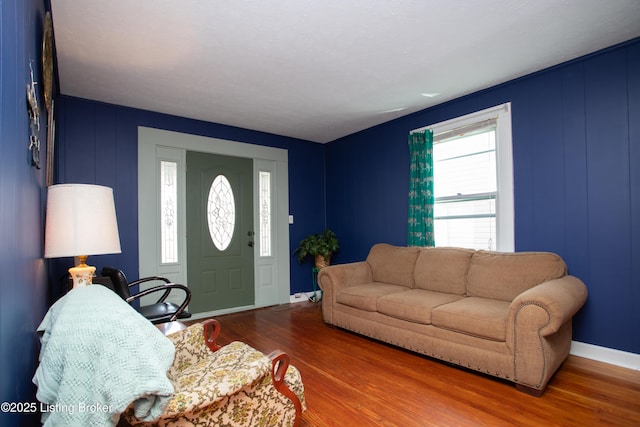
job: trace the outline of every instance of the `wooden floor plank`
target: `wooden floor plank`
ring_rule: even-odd
[[[518,391],[511,383],[466,370],[327,325],[322,321],[321,305],[308,302],[219,316],[222,327],[219,343],[242,341],[267,354],[277,348],[289,354],[293,363],[301,372],[308,407],[300,424],[305,427],[386,426],[390,427],[461,426],[640,426],[640,372],[573,356],[569,358],[550,382],[546,392],[539,399]]]

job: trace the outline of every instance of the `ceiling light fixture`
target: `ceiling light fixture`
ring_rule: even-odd
[[[437,96],[441,94],[439,93],[429,93],[425,92],[420,94],[425,97],[432,98]]]
[[[408,107],[397,107],[399,108],[390,109],[382,111],[382,113],[388,113],[402,111],[406,109]]]

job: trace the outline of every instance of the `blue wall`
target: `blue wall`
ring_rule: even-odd
[[[123,269],[126,275],[132,279],[138,277],[137,178],[137,148],[138,126],[143,126],[286,149],[288,153],[290,187],[289,191],[290,213],[294,215],[296,221],[290,227],[290,240],[292,249],[307,234],[323,230],[325,226],[324,173],[324,146],[320,144],[232,127],[68,97],[61,97],[57,102],[58,119],[56,124],[57,140],[57,163],[56,174],[58,183],[89,183],[113,187],[121,241],[122,254],[91,257],[91,263],[99,269],[105,265],[116,265]],[[311,264],[298,265],[296,258],[291,257],[291,293],[311,290]],[[55,261],[57,274],[63,274],[72,263],[71,259]]]
[[[29,155],[29,128],[26,99],[26,86],[30,81],[29,63],[34,60],[35,79],[40,83],[40,46],[45,3],[41,0],[2,0],[0,4],[0,141],[0,384],[0,402],[35,402],[35,389],[31,382],[35,370],[39,348],[37,337],[34,332],[43,317],[49,302],[46,266],[42,258],[44,219],[44,168],[39,170],[31,166]],[[37,414],[0,413],[0,426],[36,425],[39,419]],[[46,117],[41,88],[38,93],[42,116],[39,136],[42,146],[43,160],[46,149]]]
[[[343,240],[336,263],[363,259],[374,242],[383,242],[404,245],[406,241],[408,166],[407,136],[410,130],[456,117],[506,102],[512,102],[512,120],[514,163],[516,251],[539,250],[556,252],[566,260],[570,273],[582,279],[589,288],[589,299],[574,321],[574,340],[640,354],[640,246],[640,83],[640,40],[635,41],[520,79],[407,116],[327,144],[327,223]]]

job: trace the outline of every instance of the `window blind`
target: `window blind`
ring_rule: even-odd
[[[497,118],[491,118],[486,120],[459,127],[434,134],[434,144],[456,137],[467,136],[472,135],[476,133],[485,132],[491,129],[496,127],[497,123]]]

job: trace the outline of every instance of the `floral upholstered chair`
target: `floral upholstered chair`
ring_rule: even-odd
[[[215,320],[209,320],[202,323],[197,323],[167,337],[175,344],[175,359],[167,374],[174,386],[175,392],[161,417],[153,422],[141,422],[135,416],[133,405],[122,414],[120,425],[163,426],[297,426],[302,412],[306,408],[304,390],[299,371],[289,364],[289,356],[281,352],[275,352],[268,356],[241,342],[234,342],[221,347],[215,343],[221,325]]]

